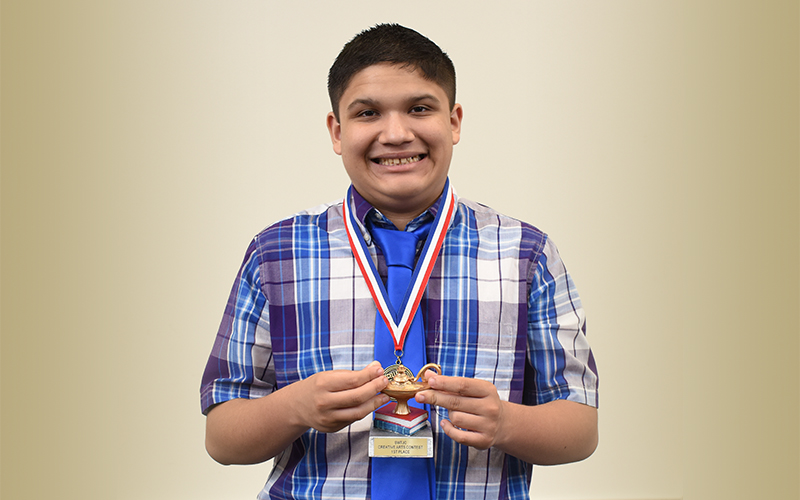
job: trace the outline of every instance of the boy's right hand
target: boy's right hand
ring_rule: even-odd
[[[340,370],[320,372],[306,379],[298,381],[261,398],[251,399],[235,399],[215,406],[208,414],[206,426],[206,446],[209,453],[214,459],[223,464],[250,464],[262,462],[274,457],[310,428],[325,432],[335,432],[350,424],[363,418],[389,400],[388,396],[379,393],[388,383],[380,364],[376,361],[359,371]]]
[[[313,428],[322,432],[335,432],[363,418],[376,409],[389,401],[389,397],[379,392],[389,384],[383,369],[378,361],[374,361],[359,371],[338,370],[319,372],[304,380],[297,382],[299,392],[297,402],[298,415],[304,426]]]

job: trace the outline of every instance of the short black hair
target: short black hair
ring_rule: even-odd
[[[455,104],[456,82],[455,69],[450,57],[428,38],[413,30],[397,24],[379,24],[361,32],[345,45],[330,68],[328,76],[328,90],[334,115],[339,120],[339,102],[354,75],[360,71],[375,64],[388,63],[419,70],[424,78],[438,84],[446,93],[451,111]]]

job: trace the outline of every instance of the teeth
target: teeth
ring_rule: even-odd
[[[378,159],[378,163],[381,165],[388,166],[402,165],[411,163],[416,162],[421,160],[421,155],[416,155],[416,156],[405,158],[382,159]]]

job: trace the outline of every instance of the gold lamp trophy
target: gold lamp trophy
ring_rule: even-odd
[[[408,405],[408,400],[412,398],[419,392],[430,388],[429,384],[423,379],[423,375],[428,369],[432,369],[440,375],[442,374],[441,368],[438,364],[432,363],[428,363],[422,367],[416,376],[406,367],[400,364],[391,366],[386,369],[385,374],[389,379],[389,383],[385,389],[380,391],[396,401],[396,405],[393,412],[396,415],[406,416],[410,414],[410,409]]]
[[[430,363],[422,367],[416,376],[400,362],[385,369],[385,375],[390,379],[387,387],[381,392],[393,399],[395,403],[390,403],[375,411],[369,441],[369,456],[401,458],[431,458],[433,454],[433,444],[432,433],[428,425],[428,413],[425,409],[409,406],[407,402],[419,392],[431,388],[423,377],[428,368],[441,375],[442,371],[438,364]]]
[[[441,375],[442,371],[438,364],[430,363],[422,367],[416,376],[402,364],[398,363],[387,368],[384,372],[389,379],[387,387],[381,392],[391,397],[394,401],[375,411],[373,421],[373,428],[370,434],[370,456],[382,456],[399,458],[432,457],[433,450],[432,433],[428,424],[428,411],[422,408],[408,406],[408,401],[419,392],[431,388],[424,378],[425,372],[430,369]]]

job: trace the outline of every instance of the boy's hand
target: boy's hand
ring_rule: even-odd
[[[494,385],[487,381],[476,379],[444,376],[428,371],[425,376],[432,389],[418,393],[415,398],[418,402],[447,408],[449,412],[449,420],[441,420],[441,426],[446,435],[457,442],[480,449],[486,449],[494,445],[498,440],[503,421],[504,408]]]
[[[376,409],[389,401],[389,397],[379,393],[389,383],[378,361],[374,361],[359,371],[336,370],[317,373],[296,384],[302,384],[302,394],[298,394],[297,405],[299,415],[304,425],[322,432],[335,432],[350,424],[363,418]]]

